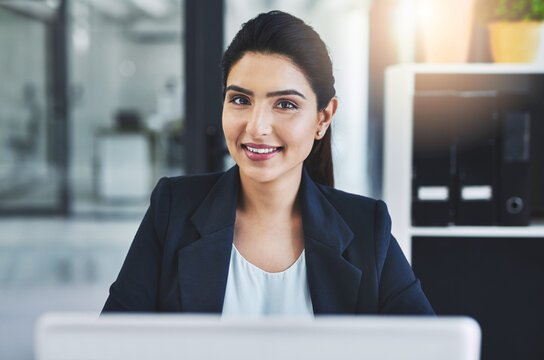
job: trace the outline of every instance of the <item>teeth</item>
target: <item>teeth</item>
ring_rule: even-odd
[[[247,149],[254,153],[264,154],[276,151],[279,148],[267,148],[259,149],[250,147],[246,145]]]

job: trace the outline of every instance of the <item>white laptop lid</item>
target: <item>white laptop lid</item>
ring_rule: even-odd
[[[321,360],[339,359],[444,360],[478,360],[480,355],[480,326],[469,317],[428,317],[356,316],[304,318],[222,318],[218,316],[176,315],[104,315],[99,320],[97,315],[50,313],[41,317],[36,324],[36,360],[171,360],[175,359],[188,360],[206,359],[243,360],[269,359],[278,360],[302,359]]]

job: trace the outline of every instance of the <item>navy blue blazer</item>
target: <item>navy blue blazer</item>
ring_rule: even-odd
[[[240,185],[239,170],[236,165],[226,172],[202,175],[162,178],[153,191],[150,205],[133,241],[118,277],[111,287],[103,312],[116,311],[221,313],[225,294],[233,237],[236,206]],[[299,193],[304,236],[308,282],[314,314],[433,314],[433,310],[414,275],[397,242],[390,232],[391,222],[384,202],[344,192],[313,182],[304,168]]]

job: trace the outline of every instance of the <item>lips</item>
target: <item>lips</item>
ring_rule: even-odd
[[[279,146],[264,144],[244,143],[246,144],[242,144],[242,148],[250,160],[257,161],[262,161],[270,159],[283,150],[283,147]]]

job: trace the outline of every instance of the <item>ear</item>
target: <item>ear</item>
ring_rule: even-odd
[[[338,105],[338,101],[336,97],[333,97],[329,102],[325,109],[324,109],[317,114],[319,119],[316,132],[315,139],[318,140],[322,139],[324,137],[327,130],[336,111]]]

